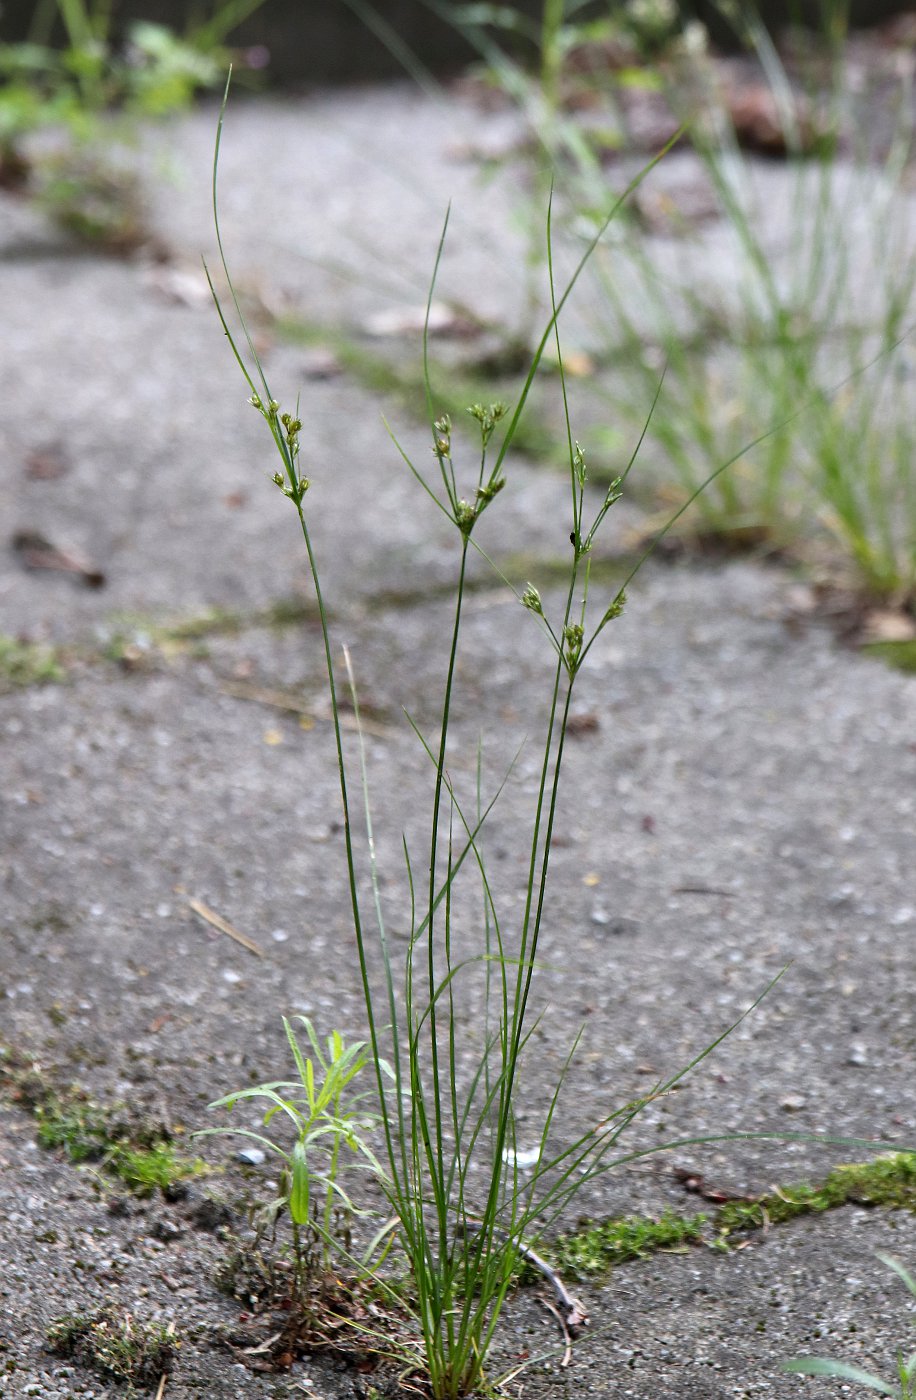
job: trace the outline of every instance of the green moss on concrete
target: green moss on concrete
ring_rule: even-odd
[[[21,641],[0,633],[0,694],[19,688],[63,682],[67,675],[61,656],[57,649],[49,646]]]
[[[70,1358],[103,1378],[128,1385],[128,1395],[136,1395],[135,1386],[149,1390],[171,1372],[178,1347],[171,1327],[140,1320],[118,1304],[109,1303],[89,1314],[70,1314],[57,1318],[47,1330],[48,1345],[55,1354]]]
[[[627,1261],[646,1257],[659,1251],[679,1250],[703,1242],[708,1219],[704,1213],[681,1217],[669,1211],[658,1217],[627,1216],[590,1226],[574,1234],[563,1236],[550,1248],[551,1261],[562,1275],[566,1273],[579,1278],[605,1272],[612,1267]]]
[[[201,1159],[187,1157],[176,1148],[167,1129],[119,1106],[101,1106],[81,1089],[73,1086],[61,1087],[50,1082],[45,1071],[7,1047],[0,1047],[0,1086],[15,1105],[31,1113],[35,1119],[37,1142],[48,1150],[61,1150],[73,1164],[93,1164],[103,1173],[118,1180],[135,1195],[148,1196],[157,1190],[168,1192],[179,1183],[209,1171]]]
[[[908,674],[916,674],[916,639],[906,641],[889,641],[872,643],[863,647],[863,652],[867,655],[875,657],[883,661],[891,667]]]
[[[837,1166],[818,1186],[803,1182],[780,1188],[749,1202],[728,1202],[716,1211],[715,1226],[722,1235],[751,1231],[806,1215],[819,1213],[849,1204],[916,1211],[916,1153],[895,1153],[877,1158],[870,1162]]]
[[[865,1163],[836,1166],[820,1184],[800,1183],[775,1189],[753,1200],[729,1201],[712,1212],[683,1216],[668,1211],[658,1217],[629,1216],[589,1225],[576,1233],[560,1236],[547,1251],[551,1262],[561,1274],[580,1278],[605,1272],[616,1265],[661,1251],[679,1250],[701,1244],[728,1249],[732,1237],[768,1228],[805,1215],[815,1215],[847,1205],[916,1211],[916,1152],[886,1154]],[[536,1272],[526,1269],[525,1277],[534,1280]]]

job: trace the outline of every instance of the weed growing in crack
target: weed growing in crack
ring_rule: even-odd
[[[58,223],[81,238],[118,251],[129,251],[148,238],[142,194],[132,157],[140,123],[186,111],[197,94],[220,84],[227,59],[226,36],[261,5],[264,0],[227,0],[214,6],[208,20],[191,24],[183,36],[163,24],[136,19],[122,36],[110,0],[52,0],[35,6],[25,41],[0,45],[0,186],[30,193]],[[49,153],[34,149],[33,136],[38,133],[53,133],[57,149]]]
[[[625,1149],[620,1140],[650,1102],[667,1093],[725,1038],[732,1026],[644,1096],[619,1106],[557,1147],[554,1123],[578,1041],[572,1043],[530,1149],[523,1152],[515,1127],[524,1058],[537,1024],[533,998],[569,719],[576,682],[599,635],[621,617],[630,585],[645,559],[685,508],[673,516],[619,585],[607,591],[592,583],[590,559],[597,536],[625,486],[640,444],[612,483],[595,493],[584,454],[573,435],[558,322],[576,282],[623,201],[657,163],[652,161],[608,213],[561,293],[555,283],[551,215],[547,219],[546,256],[551,312],[514,407],[478,401],[467,408],[476,441],[475,464],[462,467],[459,430],[436,403],[428,372],[428,333],[423,338],[431,462],[418,463],[394,440],[418,486],[451,527],[455,550],[454,604],[438,723],[429,735],[410,721],[431,776],[428,837],[421,857],[402,842],[409,898],[409,937],[402,957],[389,940],[382,905],[363,747],[359,745],[359,773],[371,894],[365,899],[355,839],[356,785],[340,722],[344,681],[332,642],[306,499],[312,485],[300,462],[301,411],[286,412],[272,392],[233,291],[219,229],[217,179],[225,102],[214,157],[213,198],[219,256],[242,332],[238,337],[214,288],[220,322],[281,463],[273,480],[295,510],[315,589],[337,755],[350,908],[380,1119],[380,1180],[396,1222],[396,1242],[409,1266],[409,1288],[401,1295],[376,1273],[375,1284],[394,1306],[408,1305],[419,1337],[428,1385],[434,1400],[458,1400],[482,1384],[488,1352],[517,1267],[525,1260],[554,1283],[564,1324],[571,1330],[585,1321],[583,1311],[531,1249],[586,1183],[621,1164],[670,1147],[736,1138],[803,1137],[791,1134],[704,1134],[658,1147]],[[532,583],[514,596],[537,627],[553,660],[529,831],[522,908],[514,924],[503,918],[483,849],[483,830],[508,774],[488,783],[480,759],[474,789],[460,792],[448,764],[470,560],[480,519],[509,495],[508,456],[545,351],[555,345],[564,415],[568,470],[567,571],[559,605]],[[457,1029],[464,1000],[482,983],[485,1010],[470,1064]],[[467,953],[458,916],[459,893],[470,880],[477,886],[479,942]],[[310,1118],[273,1084],[245,1092],[289,1116],[295,1136]],[[296,1155],[277,1144],[291,1167],[285,1202],[300,1213],[309,1193],[294,1207]],[[328,1232],[321,1241],[353,1266],[360,1262]],[[365,1315],[353,1325],[367,1337],[380,1331]],[[348,658],[344,660],[358,724],[359,709]],[[331,1142],[346,1135],[342,1121],[328,1124]],[[300,1186],[308,1180],[307,1151],[300,1153]],[[291,1041],[301,1082],[307,1074]],[[442,232],[432,286],[446,239]],[[317,1083],[305,1095],[317,1103]]]
[[[298,1016],[313,1053],[304,1052],[291,1022],[284,1017],[283,1024],[299,1080],[278,1081],[229,1094],[209,1106],[232,1110],[239,1101],[266,1100],[265,1128],[275,1119],[285,1120],[293,1138],[291,1150],[262,1133],[242,1128],[217,1128],[204,1131],[217,1134],[234,1133],[250,1138],[281,1158],[284,1164],[280,1197],[271,1209],[287,1209],[292,1226],[296,1293],[304,1298],[309,1275],[328,1274],[341,1241],[349,1248],[349,1221],[359,1213],[340,1180],[345,1157],[353,1156],[377,1178],[383,1173],[366,1137],[377,1126],[378,1116],[362,1107],[367,1094],[357,1094],[351,1086],[367,1063],[363,1042],[346,1045],[338,1031],[328,1036],[324,1051],[308,1017]]]
[[[0,634],[0,692],[29,686],[63,682],[66,678],[66,672],[53,648],[40,644],[22,641],[15,638]]]

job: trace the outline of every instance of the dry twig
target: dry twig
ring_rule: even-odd
[[[265,957],[264,950],[253,940],[241,932],[202,902],[192,897],[189,901],[189,908],[210,925],[228,936],[251,952],[259,957]]]

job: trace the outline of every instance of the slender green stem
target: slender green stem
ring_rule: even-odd
[[[429,1144],[427,1155],[432,1179],[436,1183],[444,1158],[443,1115],[439,1069],[438,1023],[435,995],[437,985],[436,950],[437,869],[439,844],[439,829],[448,739],[467,566],[468,539],[463,535],[455,606],[441,718],[434,787],[430,842],[427,928],[426,926],[428,991],[430,1000],[428,1037],[431,1063],[434,1144]],[[436,1194],[439,1246],[440,1257],[447,1257],[449,1246],[448,1202],[439,1190]]]

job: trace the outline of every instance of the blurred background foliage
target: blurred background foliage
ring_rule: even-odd
[[[397,55],[365,22],[366,5],[348,0],[232,0],[220,5],[196,0],[88,0],[86,5],[54,0],[7,0],[0,7],[0,39],[9,44],[36,38],[42,43],[66,44],[68,37],[67,11],[82,11],[117,44],[156,26],[189,39],[195,62],[213,45],[230,39],[239,50],[269,51],[271,81],[286,84],[350,81],[404,75]],[[371,7],[380,20],[438,74],[460,70],[473,54],[440,6],[427,0],[372,0]],[[761,0],[757,8],[766,23],[776,29],[792,22],[821,29],[830,0]],[[723,20],[717,0],[680,0],[683,19],[701,19],[718,44],[734,43],[734,26]],[[850,0],[849,19],[856,25],[875,24],[902,10],[914,8],[900,0]],[[624,9],[624,0],[597,0],[579,7],[579,18],[600,18]],[[543,0],[514,0],[512,10],[536,20],[540,16]],[[188,66],[192,54],[174,49],[166,56],[173,71]],[[474,0],[459,0],[456,9],[480,10]]]

